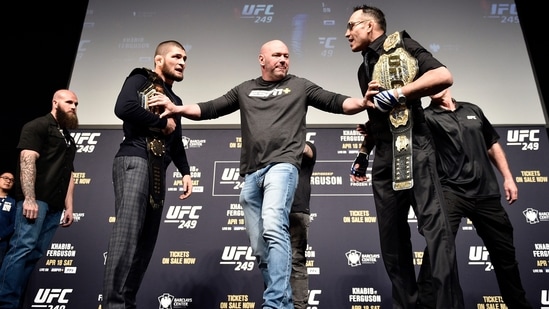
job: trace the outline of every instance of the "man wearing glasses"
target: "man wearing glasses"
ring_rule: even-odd
[[[411,205],[417,217],[418,230],[425,238],[430,258],[434,281],[433,289],[437,299],[436,308],[450,309],[463,307],[463,297],[458,278],[454,240],[445,212],[444,199],[436,170],[436,159],[431,134],[425,122],[420,98],[434,94],[452,85],[453,77],[449,70],[405,31],[386,34],[386,20],[383,12],[375,7],[363,5],[354,8],[345,33],[352,51],[361,53],[365,59],[358,69],[358,79],[361,90],[368,103],[374,102],[376,109],[368,109],[369,121],[363,147],[351,168],[351,178],[355,181],[365,181],[369,151],[375,146],[375,156],[372,171],[372,186],[378,221],[381,251],[385,267],[392,284],[393,308],[415,308],[418,301],[418,289],[413,261],[410,226],[407,221]]]
[[[15,199],[10,196],[10,192],[13,187],[14,181],[14,175],[9,172],[5,172],[0,175],[0,265],[1,265],[8,248],[9,242],[14,230],[15,212]]]

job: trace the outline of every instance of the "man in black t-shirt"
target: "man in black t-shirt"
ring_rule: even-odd
[[[0,269],[0,308],[23,308],[22,300],[29,279],[37,263],[49,247],[58,227],[69,227],[73,222],[74,159],[76,152],[76,145],[68,130],[77,128],[78,120],[76,111],[79,103],[75,93],[65,88],[54,92],[51,112],[27,123],[23,126],[17,148],[20,152],[16,175],[15,189],[16,209],[14,230],[7,253]]]
[[[499,186],[492,163],[500,173],[503,179],[503,188],[506,199],[510,205],[518,199],[518,189],[510,170],[503,150],[498,141],[500,137],[486,117],[479,106],[466,102],[459,102],[452,98],[450,89],[446,89],[441,92],[431,96],[432,102],[425,110],[425,119],[432,132],[436,149],[437,167],[446,201],[446,209],[454,237],[457,233],[463,217],[470,218],[478,234],[482,239],[489,253],[503,300],[509,309],[528,309],[532,308],[526,298],[521,280],[513,242],[513,226],[502,204]],[[427,249],[424,256],[418,279],[420,302],[425,308],[435,308],[432,292],[432,283],[430,275],[430,266]]]

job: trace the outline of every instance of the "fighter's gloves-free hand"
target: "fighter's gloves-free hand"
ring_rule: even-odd
[[[368,154],[364,152],[359,152],[352,165],[351,170],[351,174],[355,176],[362,177],[366,176],[366,170],[368,166],[369,160],[369,154]]]
[[[377,109],[383,112],[389,112],[395,105],[399,104],[399,102],[397,98],[393,95],[393,89],[388,89],[390,90],[385,90],[378,93],[373,97],[374,104]]]

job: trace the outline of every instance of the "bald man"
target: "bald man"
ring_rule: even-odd
[[[367,108],[375,108],[372,102],[369,107],[363,98],[353,98],[326,90],[306,79],[288,73],[290,65],[290,56],[287,45],[278,39],[264,43],[259,52],[258,61],[261,71],[261,76],[241,83],[216,99],[196,104],[186,104],[182,106],[161,102],[151,102],[150,106],[160,106],[164,108],[163,116],[178,114],[190,119],[199,120],[212,119],[235,112],[240,111],[242,144],[240,162],[240,174],[245,180],[240,195],[240,202],[243,208],[247,232],[253,252],[264,280],[263,308],[289,309],[293,307],[290,280],[292,265],[291,247],[289,229],[289,215],[297,183],[306,137],[306,114],[309,106],[328,112],[342,114],[355,114]]]
[[[66,89],[61,89],[54,93],[52,101],[52,108],[50,112],[27,123],[23,126],[17,148],[20,152],[20,158],[15,180],[16,220],[14,233],[11,239],[8,251],[0,269],[0,308],[20,308],[22,304],[22,297],[31,275],[37,263],[49,247],[56,231],[59,226],[68,227],[73,223],[73,199],[74,179],[72,174],[74,170],[73,163],[76,152],[76,145],[68,130],[77,128],[78,124],[77,112],[78,99],[75,93]]]

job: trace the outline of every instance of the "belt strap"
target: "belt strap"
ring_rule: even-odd
[[[395,191],[409,189],[413,187],[413,158],[412,135],[413,119],[412,114],[412,110],[403,104],[395,106],[390,113],[389,117],[390,123],[390,127],[393,137],[393,181],[392,186]]]
[[[147,140],[148,157],[149,177],[149,203],[154,208],[161,208],[164,203],[164,195],[163,188],[165,188],[165,178],[164,159],[165,147],[164,140],[152,137],[148,137]]]
[[[164,162],[165,148],[165,141],[160,129],[156,128],[148,128],[152,133],[152,137],[146,137],[148,159],[149,177],[149,202],[153,209],[157,209],[163,207],[164,202],[165,174]],[[147,76],[147,81],[138,92],[142,107],[156,114],[161,114],[160,110],[149,107],[148,103],[149,99],[157,93],[165,93],[162,80],[154,71],[144,68],[134,70],[135,74],[142,74]]]

